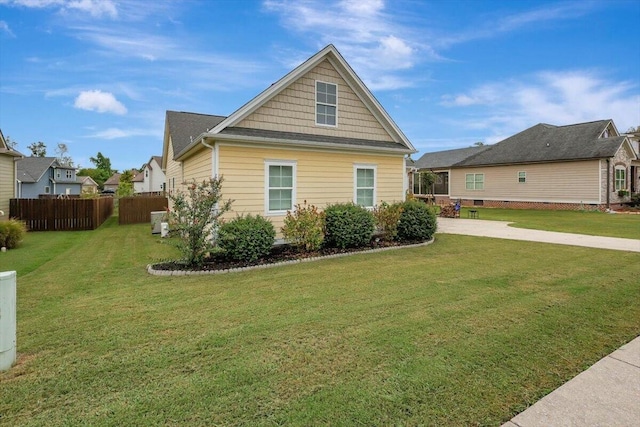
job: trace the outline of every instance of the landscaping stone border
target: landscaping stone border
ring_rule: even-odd
[[[220,270],[155,270],[152,264],[147,265],[147,272],[152,275],[163,276],[183,276],[200,275],[223,274],[277,267],[294,264],[317,261],[324,259],[337,258],[360,254],[373,253],[385,251],[419,247],[429,245],[434,242],[435,238],[422,243],[407,245],[395,246],[352,252],[343,253],[314,257],[278,262],[270,264],[265,264]]]

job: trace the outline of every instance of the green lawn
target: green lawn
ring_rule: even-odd
[[[18,270],[18,365],[0,376],[0,425],[413,425],[499,425],[590,365],[640,333],[640,264],[638,254],[576,247],[451,235],[437,235],[435,243],[424,247],[346,257],[275,268],[215,276],[161,277],[146,275],[145,264],[176,255],[173,248],[151,235],[149,225],[118,226],[114,217],[96,232],[30,233],[21,248],[0,255],[1,270]]]
[[[614,214],[590,211],[568,211],[534,210],[503,209],[489,208],[472,208],[478,210],[480,219],[508,221],[512,221],[514,227],[594,235],[640,239],[640,215],[634,214]],[[467,218],[469,208],[465,207],[461,212],[461,218]]]

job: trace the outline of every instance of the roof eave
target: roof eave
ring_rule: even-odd
[[[221,141],[259,143],[284,146],[290,147],[319,148],[330,150],[345,151],[363,151],[384,153],[412,154],[417,151],[404,148],[393,148],[385,147],[365,146],[349,144],[340,145],[338,144],[313,141],[297,140],[285,140],[278,138],[261,137],[238,135],[231,135],[213,134],[209,133],[200,135],[194,142],[199,142],[200,138],[213,139],[216,141]]]

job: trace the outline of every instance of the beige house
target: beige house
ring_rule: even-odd
[[[630,195],[639,191],[639,170],[638,155],[627,136],[619,134],[612,120],[602,120],[592,122],[561,126],[538,124],[496,144],[467,152],[450,165],[442,165],[439,171],[448,173],[448,195],[451,200],[462,200],[463,205],[548,209],[600,209],[614,208],[631,199]],[[432,169],[427,166],[438,153],[428,153],[416,162],[418,170]]]
[[[353,202],[370,208],[382,201],[394,202],[404,200],[407,183],[405,169],[405,156],[417,151],[333,45],[329,45],[283,77],[228,117],[167,111],[162,159],[168,193],[179,190],[184,182],[223,175],[223,196],[233,200],[233,214],[259,214],[268,217],[279,231],[287,211],[303,201],[322,207],[337,202]]]
[[[96,182],[89,176],[77,176],[77,181],[81,183],[81,194],[98,194],[98,186]]]
[[[7,219],[9,218],[9,200],[16,197],[17,168],[15,160],[23,157],[20,153],[10,148],[7,143],[0,129],[0,215],[0,220]]]

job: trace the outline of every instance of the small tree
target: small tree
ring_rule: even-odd
[[[213,246],[211,235],[219,226],[219,219],[222,215],[230,210],[232,201],[221,202],[222,198],[221,190],[223,178],[219,177],[198,183],[194,180],[189,183],[185,183],[188,189],[169,196],[174,208],[169,212],[169,218],[171,235],[177,238],[171,240],[181,252],[184,262],[191,266],[202,266],[206,256]]]
[[[126,171],[120,175],[119,184],[117,189],[116,194],[121,197],[125,197],[130,196],[134,194],[134,190],[133,179],[134,178],[133,171]]]
[[[46,157],[46,146],[44,142],[38,141],[40,142],[35,142],[26,147],[31,151],[31,157]]]

